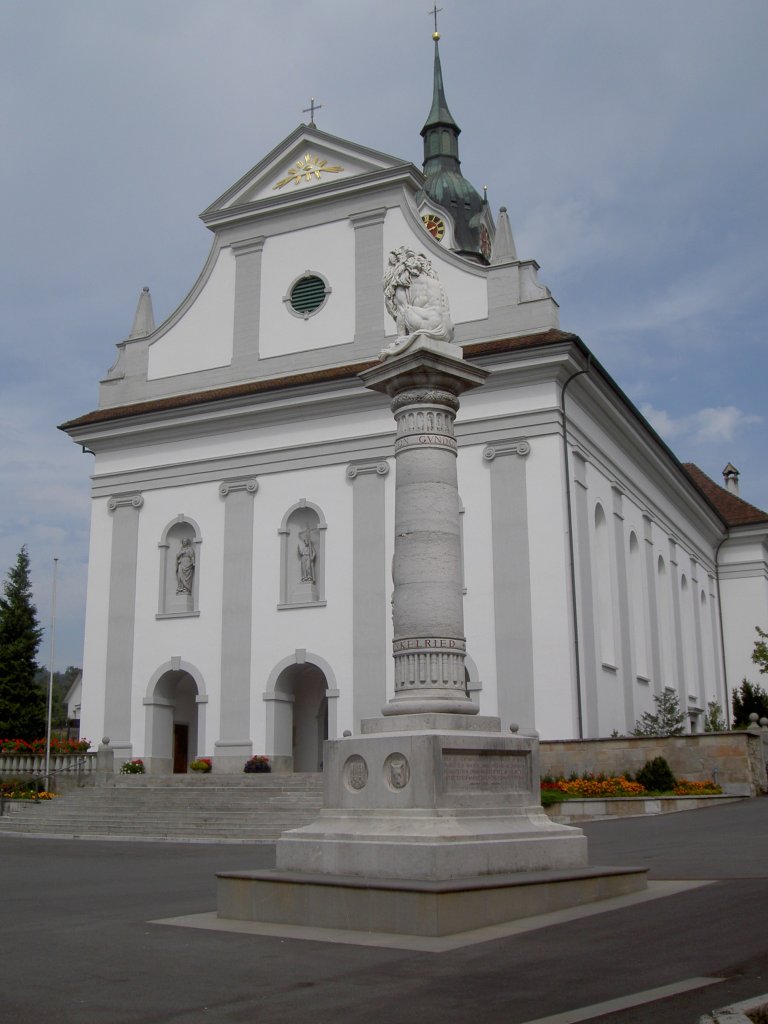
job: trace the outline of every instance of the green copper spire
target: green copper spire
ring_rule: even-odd
[[[436,30],[433,34],[434,44],[433,99],[431,109],[421,132],[424,142],[424,170],[425,179],[422,194],[451,213],[454,230],[455,250],[463,255],[486,262],[482,254],[480,243],[481,214],[484,207],[483,199],[461,173],[459,156],[458,137],[461,130],[449,110],[445,96],[439,49],[439,34]]]
[[[453,143],[450,154],[458,163],[458,136],[461,130],[450,113],[445,96],[439,50],[439,33],[434,32],[434,46],[433,97],[430,112],[420,134],[424,137],[425,155],[425,162],[432,157],[440,155],[440,148],[439,141],[442,129],[447,129],[447,134]]]

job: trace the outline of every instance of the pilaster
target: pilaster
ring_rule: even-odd
[[[681,710],[685,711],[688,705],[687,684],[685,665],[680,594],[680,585],[679,568],[677,558],[677,543],[670,538],[669,543],[669,559],[670,569],[669,578],[672,601],[673,627],[671,634],[671,640],[674,652],[675,667],[677,678],[677,691]]]
[[[623,691],[623,700],[625,720],[624,726],[628,733],[634,728],[636,717],[634,705],[634,687],[632,645],[629,602],[630,589],[628,576],[623,507],[623,494],[617,486],[612,485],[612,506],[616,574],[620,662],[619,667]]]
[[[265,241],[263,235],[255,238],[233,243],[232,247],[235,257],[235,289],[233,353],[233,364],[238,364],[246,360],[255,363],[259,356],[259,332],[262,254]]]
[[[657,594],[658,584],[658,575],[653,540],[653,525],[650,516],[643,514],[645,556],[644,560],[646,580],[646,589],[648,597],[648,626],[651,652],[651,675],[654,693],[658,695],[662,692],[661,641],[659,625],[658,598]]]
[[[106,506],[113,517],[109,593],[105,677],[104,734],[110,737],[111,746],[118,761],[128,760],[131,756],[131,715],[132,675],[135,627],[136,580],[138,549],[139,514],[144,502],[142,494],[134,493],[111,496]]]
[[[596,737],[599,733],[597,690],[597,652],[595,626],[590,520],[588,498],[586,460],[581,453],[575,449],[572,453],[574,494],[573,498],[577,581],[579,595],[578,599],[581,617],[581,644],[585,738]]]
[[[353,499],[353,557],[352,588],[355,599],[353,605],[353,720],[355,728],[359,728],[362,719],[377,716],[386,700],[386,618],[388,611],[388,595],[383,582],[386,578],[385,531],[385,480],[390,468],[385,459],[350,463],[346,469],[346,478],[351,482]]]
[[[498,714],[504,727],[515,721],[525,733],[535,729],[534,673],[528,511],[526,480],[526,462],[531,450],[530,443],[524,439],[491,441],[483,450],[483,458],[490,466],[495,648],[498,700]]]
[[[218,490],[225,505],[224,526],[223,581],[221,647],[221,713],[219,737],[214,746],[218,767],[240,770],[244,760],[253,753],[250,733],[251,699],[252,574],[253,568],[253,505],[259,482],[254,478],[223,481]]]
[[[379,208],[362,214],[351,215],[350,220],[355,232],[355,342],[380,344],[384,334],[383,314],[381,300],[381,278],[384,261],[384,238],[383,227],[386,214],[386,208]]]

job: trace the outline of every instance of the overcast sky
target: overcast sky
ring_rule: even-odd
[[[28,544],[40,621],[49,626],[52,558],[59,557],[55,666],[81,665],[91,462],[55,425],[96,408],[98,380],[115,359],[114,344],[128,335],[141,286],[150,286],[158,324],[180,304],[202,268],[212,237],[196,215],[302,122],[311,96],[324,105],[315,118],[320,129],[421,164],[420,129],[430,108],[433,46],[426,0],[0,0],[0,186],[4,200],[0,254],[0,576]],[[741,471],[741,497],[768,509],[765,310],[768,224],[768,0],[442,0],[441,53],[448,105],[461,127],[462,170],[479,190],[487,184],[492,208],[507,205],[520,257],[535,259],[560,306],[562,328],[577,332],[683,461],[694,461],[718,482],[728,460]],[[48,663],[48,635],[39,658]]]

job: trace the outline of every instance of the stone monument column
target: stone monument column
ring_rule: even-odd
[[[453,425],[461,394],[484,383],[487,371],[465,364],[459,351],[449,343],[453,333],[446,296],[427,258],[403,247],[391,253],[384,281],[385,302],[397,325],[398,338],[382,352],[380,362],[360,376],[366,386],[389,395],[396,420],[396,490],[393,616],[394,624],[395,693],[378,718],[362,719],[360,734],[326,741],[324,748],[324,805],[312,824],[282,834],[277,844],[275,869],[219,874],[219,917],[359,930],[438,935],[470,930],[529,914],[645,888],[643,869],[588,869],[586,839],[580,830],[551,821],[540,805],[538,744],[535,737],[501,733],[499,718],[479,715],[465,692],[459,510]]]

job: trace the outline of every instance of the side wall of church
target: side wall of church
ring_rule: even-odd
[[[755,626],[768,631],[768,545],[764,529],[745,528],[732,531],[732,537],[721,547],[721,597],[723,609],[724,642],[730,695],[739,688],[744,679],[765,686],[765,681],[751,658],[757,636]]]
[[[701,731],[708,702],[715,700],[726,708],[716,585],[715,554],[719,531],[715,518],[681,486],[670,479],[669,468],[638,434],[634,442],[622,428],[621,417],[613,418],[611,432],[588,400],[569,404],[569,444],[581,647],[582,689],[586,736],[630,733],[643,712],[655,710],[654,697],[669,689],[675,692],[692,731]]]

